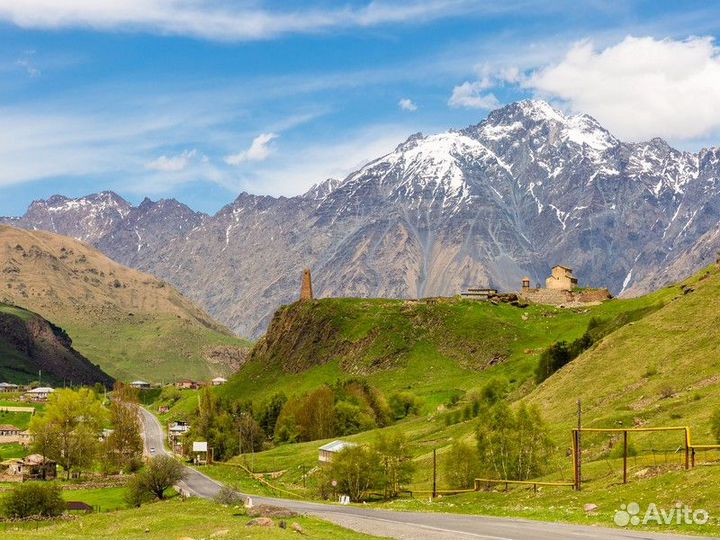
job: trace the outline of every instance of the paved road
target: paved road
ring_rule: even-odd
[[[610,540],[649,539],[663,539],[696,538],[649,533],[641,531],[582,526],[457,514],[406,512],[367,509],[360,506],[345,506],[252,496],[253,504],[269,504],[286,507],[294,511],[313,515],[351,529],[365,533],[402,539],[453,540],[460,539],[511,540],[586,540],[595,538]],[[194,469],[187,468],[188,475],[180,487],[190,494],[204,498],[211,498],[222,488],[220,484]],[[156,449],[155,453],[165,453],[163,429],[156,417],[148,411],[141,409],[141,417],[144,423],[146,452],[151,446]]]

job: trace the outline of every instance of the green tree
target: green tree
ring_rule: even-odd
[[[535,373],[535,379],[538,384],[542,382],[573,359],[569,348],[567,342],[561,341],[553,344],[543,351],[540,357]]]
[[[4,514],[11,518],[24,518],[32,516],[52,517],[62,514],[66,507],[65,502],[62,497],[61,487],[55,483],[28,482],[15,486],[3,499]]]
[[[415,466],[407,439],[400,431],[388,434],[382,433],[378,435],[374,448],[382,467],[382,482],[385,498],[395,497],[402,490],[404,486],[411,482],[415,470]]]
[[[159,455],[152,458],[142,470],[138,472],[128,486],[128,493],[126,498],[135,505],[138,506],[150,497],[154,497],[161,500],[164,499],[166,490],[173,486],[180,481],[186,476],[185,468],[182,464],[171,457],[166,455]]]
[[[505,402],[501,400],[490,410],[485,421],[478,426],[476,436],[481,466],[488,474],[505,479],[526,480],[542,473],[549,457],[552,447],[539,411],[536,407],[527,408],[523,403],[515,414]]]
[[[480,464],[477,448],[466,442],[455,440],[449,451],[442,455],[445,477],[450,487],[460,489],[472,488],[474,485],[474,481],[478,476],[480,472]]]
[[[250,413],[242,413],[238,419],[237,424],[240,444],[239,453],[257,452],[262,450],[264,441],[266,440],[266,436],[262,429]]]
[[[352,446],[344,449],[335,455],[326,472],[326,482],[324,488],[327,493],[327,485],[334,481],[336,485],[333,491],[340,494],[348,495],[352,501],[363,501],[371,490],[381,488],[383,484],[383,471],[378,454],[373,448],[366,446]]]
[[[116,383],[113,393],[113,398],[110,408],[110,417],[113,428],[105,443],[105,454],[108,464],[117,469],[131,472],[139,468],[142,460],[143,442],[138,412],[138,398],[136,390],[121,383]]]
[[[272,395],[268,403],[264,404],[260,409],[258,416],[258,422],[263,431],[267,434],[273,436],[275,432],[278,418],[288,400],[285,394],[281,392]]]
[[[33,450],[59,463],[65,470],[69,479],[72,468],[87,468],[95,461],[99,447],[99,435],[106,417],[106,413],[96,395],[90,388],[82,388],[78,390],[65,389],[54,392],[50,397],[44,413],[33,418],[30,425],[30,431],[33,437]]]

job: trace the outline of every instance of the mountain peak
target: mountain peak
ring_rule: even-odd
[[[559,110],[550,105],[548,102],[541,100],[529,99],[511,103],[491,112],[488,116],[487,121],[494,124],[503,124],[525,119],[537,122],[550,121],[558,122],[563,124],[567,122],[567,117]]]

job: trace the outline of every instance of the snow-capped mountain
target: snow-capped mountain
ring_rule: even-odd
[[[485,121],[462,130],[430,135],[414,134],[389,154],[371,162],[342,181],[330,179],[316,185],[304,195],[288,198],[243,194],[213,216],[197,213],[174,200],[145,201],[135,208],[111,192],[75,199],[59,197],[33,203],[24,217],[4,219],[17,226],[47,229],[91,242],[119,261],[165,278],[243,336],[258,337],[277,306],[296,299],[302,267],[312,267],[316,294],[323,296],[365,296],[410,297],[454,294],[466,286],[487,285],[515,291],[524,275],[542,283],[552,264],[561,263],[574,267],[582,285],[607,286],[615,293],[640,293],[707,263],[714,249],[720,246],[720,149],[713,148],[694,153],[677,151],[660,139],[639,143],[622,143],[588,115],[566,115],[542,101],[521,101],[491,112]]]

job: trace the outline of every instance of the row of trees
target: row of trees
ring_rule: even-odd
[[[143,444],[137,411],[137,392],[130,388],[117,383],[109,410],[104,408],[95,390],[88,388],[56,390],[50,397],[44,412],[33,417],[29,427],[32,437],[32,450],[60,464],[69,478],[73,470],[89,469],[98,463],[108,472],[137,470],[141,466]],[[103,428],[108,424],[112,426],[112,431],[106,439],[102,438]]]
[[[283,393],[276,393],[267,400],[258,404],[248,401],[223,399],[209,388],[201,389],[198,398],[198,405],[191,430],[185,438],[185,444],[189,446],[193,440],[207,440],[213,451],[215,460],[224,460],[236,455],[261,450],[269,445],[313,440],[346,435],[389,425],[397,420],[419,412],[422,403],[410,392],[399,392],[386,399],[380,391],[363,380],[353,379],[322,386],[308,393],[288,399]]]

